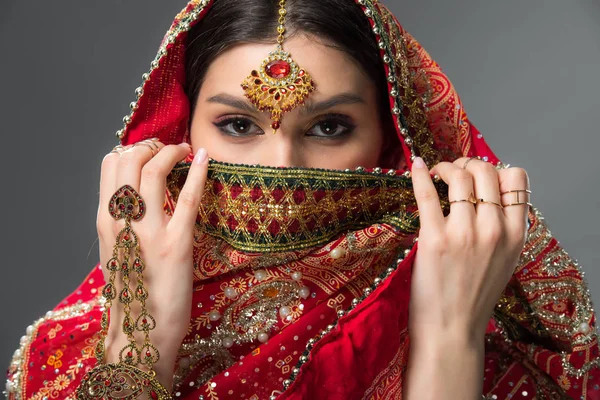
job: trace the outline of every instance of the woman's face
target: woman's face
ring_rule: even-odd
[[[246,98],[240,85],[253,69],[257,69],[274,46],[262,44],[244,44],[233,47],[214,60],[207,71],[193,114],[191,129],[191,141],[194,151],[201,147],[206,148],[211,158],[224,162],[273,166],[342,169],[360,166],[369,168],[378,166],[383,140],[382,128],[377,105],[375,85],[357,64],[346,53],[324,45],[311,36],[297,35],[285,40],[284,46],[299,66],[312,76],[316,90],[309,95],[305,104],[283,114],[281,126],[277,133],[273,134],[269,112],[259,112]]]

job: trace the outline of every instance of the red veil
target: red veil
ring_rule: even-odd
[[[411,271],[419,222],[408,178],[394,171],[334,171],[237,166],[212,162],[203,208],[199,211],[194,252],[195,280],[189,333],[181,347],[175,371],[175,396],[192,399],[381,399],[401,398],[410,334],[407,329]],[[490,399],[600,398],[600,377],[595,317],[588,289],[578,264],[558,245],[537,209],[531,207],[528,239],[514,274],[497,305],[486,334],[483,395]],[[476,128],[469,122],[455,89],[428,54],[377,0],[357,0],[377,39],[387,75],[390,107],[406,161],[419,154],[429,165],[477,154],[490,163],[499,163]],[[82,376],[95,365],[94,351],[102,307],[102,275],[99,264],[70,296],[27,328],[9,368],[6,391],[9,399],[45,399],[72,398]],[[136,91],[137,98],[118,135],[124,145],[157,136],[166,144],[188,140],[189,102],[183,90],[185,41],[189,29],[204,17],[210,18],[211,0],[193,0],[175,17],[141,86]],[[170,173],[164,211],[171,214],[189,163],[181,163]],[[295,218],[283,219],[262,210],[262,205],[298,210]],[[234,287],[239,296],[233,300],[222,294],[225,287]],[[257,331],[270,332],[267,343],[255,341]],[[210,312],[218,311],[222,318],[212,322]],[[233,346],[222,346],[225,339],[233,341]]]

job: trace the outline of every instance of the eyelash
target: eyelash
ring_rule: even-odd
[[[230,136],[243,138],[255,135],[261,135],[265,133],[253,120],[245,116],[240,115],[238,116],[235,115],[222,118],[213,123],[223,134]],[[333,135],[306,135],[308,136],[332,140],[341,138],[350,134],[356,127],[355,125],[348,116],[341,114],[331,113],[320,116],[313,122],[309,131],[326,122],[333,123],[342,127],[345,130],[341,133]],[[239,133],[234,133],[231,129],[227,129],[228,126],[238,121],[242,121],[250,124],[258,129],[260,133],[249,134]]]

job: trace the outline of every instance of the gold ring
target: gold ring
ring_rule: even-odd
[[[155,147],[155,148],[158,152],[160,149],[156,143],[155,142],[159,140],[155,138],[150,138],[152,139],[148,139],[141,141],[148,144],[150,144]],[[157,140],[152,140],[155,139]]]
[[[497,202],[487,201],[481,198],[480,198],[475,201],[479,204],[481,204],[482,203],[495,205],[496,206],[501,209],[503,209],[503,206]]]
[[[532,206],[532,204],[528,201],[521,201],[526,199],[520,199],[520,193],[527,193],[526,197],[530,197],[528,196],[532,193],[530,190],[526,189],[521,189],[519,190],[511,190],[503,192],[501,192],[501,195],[512,193],[515,193],[516,197],[515,202],[510,203],[508,204],[504,204],[504,207],[519,205],[525,205]]]
[[[474,156],[470,158],[465,161],[463,165],[463,169],[467,169],[466,168],[469,162],[473,160],[474,159],[481,160],[481,157],[479,156]]]
[[[111,153],[115,153],[120,154],[123,150],[124,148],[125,147],[120,144],[116,146],[109,152]]]
[[[157,152],[149,143],[144,141],[140,141],[133,144],[132,147],[134,147],[137,145],[143,145],[150,149],[153,157],[155,156]]]
[[[468,198],[466,199],[461,199],[449,201],[450,204],[462,202],[467,202],[472,204],[476,204],[477,202],[477,200],[473,194],[474,193],[470,193]]]

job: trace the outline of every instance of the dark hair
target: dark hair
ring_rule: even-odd
[[[326,40],[327,44],[347,53],[360,65],[377,87],[378,95],[378,105],[385,134],[382,158],[388,163],[395,163],[393,155],[400,146],[389,108],[386,76],[375,37],[371,30],[370,24],[360,7],[351,0],[288,0],[286,4],[286,27],[288,37],[297,32],[305,32]],[[186,75],[186,91],[193,111],[205,75],[212,60],[232,46],[243,43],[275,43],[278,14],[278,0],[215,0],[205,18],[199,22],[190,30],[187,39],[185,59]],[[392,167],[396,165],[382,165]]]

